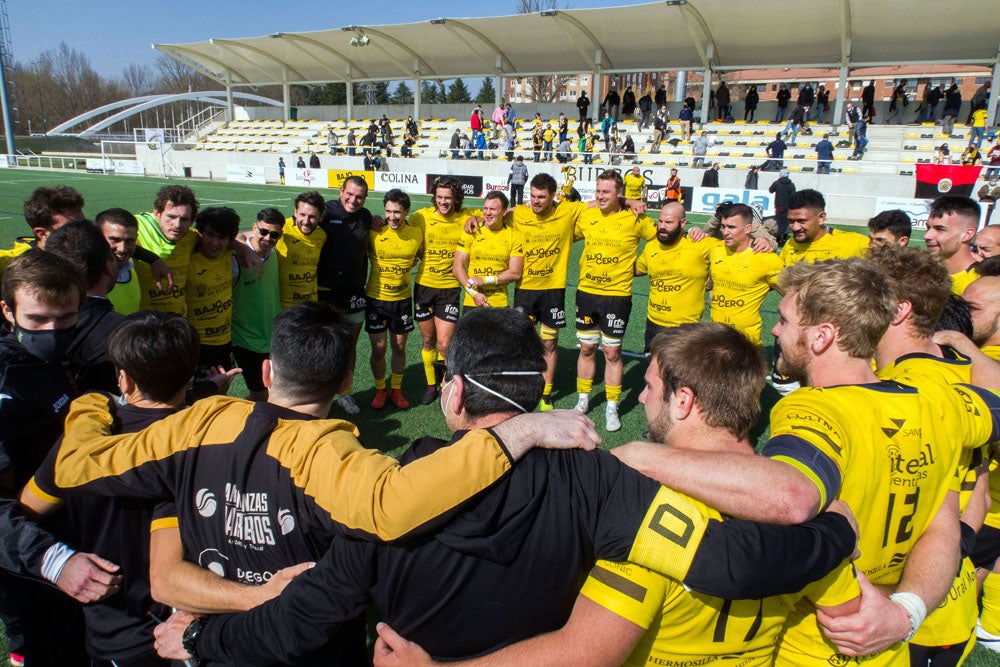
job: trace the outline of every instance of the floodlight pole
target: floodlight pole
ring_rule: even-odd
[[[6,139],[7,155],[15,155],[13,130],[7,92],[6,69],[4,65],[7,58],[7,54],[0,54],[0,104],[2,104]]]

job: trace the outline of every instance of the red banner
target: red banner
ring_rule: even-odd
[[[933,199],[943,195],[956,195],[970,197],[982,170],[982,166],[969,166],[938,164],[916,164],[916,181],[914,198]]]

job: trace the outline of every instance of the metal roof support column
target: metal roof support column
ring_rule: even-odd
[[[422,80],[417,75],[413,80],[414,86],[413,109],[413,118],[420,121],[421,92]]]
[[[847,82],[848,68],[845,63],[841,66],[833,116],[831,122],[834,128],[838,127],[844,117],[844,109],[849,93]]]
[[[987,119],[986,123],[989,128],[996,125],[997,116],[998,94],[998,87],[1000,87],[1000,58],[994,63],[992,79],[993,83],[988,99],[987,106]]]
[[[502,65],[502,58],[498,55],[496,59],[496,72],[494,84],[495,94],[495,103],[494,108],[500,105],[503,99],[502,90],[502,86],[503,80],[502,76],[503,72]]]
[[[600,113],[600,106],[603,101],[602,88],[603,79],[602,72],[602,52],[599,50],[595,52],[595,67],[592,73],[593,88],[592,91],[591,106],[589,112],[590,117],[594,118],[596,109],[597,122],[600,123],[603,117]]]
[[[353,77],[349,75],[345,81],[346,89],[347,113],[347,121],[353,121]]]
[[[282,85],[282,106],[284,115],[283,120],[288,120],[291,116],[290,91],[290,85],[287,80],[287,72]]]
[[[686,80],[687,70],[679,70],[677,73],[675,85],[675,101],[683,101],[686,97],[686,88],[687,82]]]
[[[226,70],[226,95],[227,99],[226,114],[226,122],[231,122],[235,119],[234,110],[234,102],[232,82],[232,74],[230,70]]]
[[[708,123],[709,110],[711,94],[711,80],[712,74],[711,63],[714,56],[714,48],[713,44],[708,44],[706,48],[706,56],[709,66],[705,68],[703,72],[704,79],[702,95],[701,124]]]

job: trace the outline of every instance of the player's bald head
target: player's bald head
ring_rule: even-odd
[[[984,258],[1000,255],[1000,225],[988,225],[977,233],[975,241],[979,251],[980,255]]]
[[[675,202],[670,202],[662,207],[660,213],[660,219],[662,220],[669,216],[670,219],[677,220],[681,220],[685,218],[685,210],[682,203]]]

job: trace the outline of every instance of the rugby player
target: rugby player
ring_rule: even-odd
[[[491,191],[486,195],[483,207],[484,224],[471,233],[466,232],[460,237],[454,257],[453,268],[454,275],[465,291],[464,308],[485,307],[508,307],[508,285],[521,277],[524,265],[523,236],[511,226],[506,225],[504,220],[509,204],[506,195],[498,191]]]
[[[140,306],[141,290],[134,268],[134,255],[137,249],[138,221],[132,213],[122,208],[112,208],[99,212],[95,218],[95,223],[103,234],[114,255],[117,265],[116,281],[114,287],[108,296],[116,312],[127,315],[138,311]]]
[[[14,258],[33,247],[44,250],[47,236],[63,225],[83,218],[84,199],[76,190],[67,186],[42,187],[35,189],[24,202],[23,209],[25,219],[33,233],[33,237],[17,237],[13,248],[0,250],[0,274],[2,274],[8,263]]]
[[[644,200],[647,189],[646,179],[641,173],[640,166],[636,165],[623,176],[624,195],[626,199],[635,200]]]
[[[577,366],[577,385],[578,399],[575,409],[583,413],[589,411],[589,397],[595,373],[598,344],[602,345],[605,362],[604,380],[606,397],[605,426],[608,431],[618,431],[621,427],[618,411],[623,373],[621,345],[631,311],[631,291],[639,242],[656,237],[656,225],[649,217],[642,215],[637,217],[621,203],[622,181],[619,173],[609,170],[598,176],[595,194],[597,205],[581,214],[576,224],[575,236],[585,239],[580,261],[580,279],[576,297],[576,324],[580,350]]]
[[[421,230],[424,241],[424,253],[415,281],[414,303],[416,321],[422,337],[421,357],[428,387],[420,400],[421,404],[431,404],[437,396],[439,383],[438,375],[446,359],[447,349],[459,317],[459,307],[461,288],[453,272],[455,250],[469,218],[483,216],[480,210],[463,208],[464,194],[462,181],[452,176],[442,176],[435,179],[430,188],[434,204],[416,212],[409,217],[409,223]]]
[[[402,391],[402,380],[406,365],[406,342],[408,333],[414,329],[411,277],[415,265],[422,253],[423,237],[421,230],[407,221],[411,205],[410,197],[398,188],[384,194],[383,202],[386,225],[380,231],[370,230],[368,248],[370,269],[366,290],[366,316],[365,327],[371,341],[370,363],[376,391],[371,406],[376,409],[384,408],[387,400],[400,409],[408,409],[409,403]],[[386,389],[386,367],[385,358],[388,334],[391,334],[391,365],[390,390]]]
[[[198,242],[198,234],[190,232],[199,205],[194,193],[189,187],[180,185],[166,185],[159,190],[153,203],[152,212],[140,213],[135,216],[138,222],[138,243],[141,247],[154,253],[165,262],[172,275],[172,284],[161,290],[162,284],[150,267],[142,263],[136,264],[134,268],[141,288],[140,309],[174,313],[186,316],[185,290],[191,258]]]
[[[740,331],[754,344],[761,345],[762,323],[760,309],[768,292],[776,287],[778,275],[784,266],[777,254],[769,252],[755,253],[751,247],[751,230],[754,216],[751,208],[743,204],[735,204],[725,210],[721,223],[724,244],[718,244],[710,250],[711,273],[713,285],[710,313],[712,321],[724,323]]]
[[[726,663],[745,665],[768,665],[788,610],[804,595],[798,594],[753,600],[726,600],[691,591],[678,582],[631,563],[598,561],[578,596],[569,620],[562,628],[462,664],[511,665],[702,665],[724,656]],[[759,397],[765,381],[765,363],[758,348],[737,332],[718,323],[679,324],[656,337],[640,400],[645,409],[652,441],[740,454],[752,453],[747,436],[760,411]],[[826,578],[807,587],[809,597],[827,603],[845,601],[845,611],[855,608],[858,589],[849,560],[845,560]],[[704,505],[702,510],[717,520],[722,516]]]
[[[317,278],[317,267],[326,236],[326,232],[319,228],[326,203],[322,196],[316,191],[309,191],[299,194],[294,201],[293,216],[285,220],[283,232],[275,247],[278,258],[281,308],[286,310],[300,303],[317,300],[318,289]]]
[[[338,199],[326,203],[320,227],[327,234],[317,263],[318,299],[331,303],[350,325],[352,339],[350,369],[352,381],[356,363],[356,349],[366,311],[366,287],[369,232],[372,228],[372,214],[364,206],[368,192],[368,183],[361,176],[348,176],[341,186]],[[337,398],[338,405],[349,415],[359,414],[360,409],[351,394],[351,384]]]
[[[244,241],[250,250],[259,257],[262,263],[262,271],[240,267],[233,257],[233,274],[236,278],[232,286],[233,298],[232,321],[232,350],[238,366],[242,369],[248,392],[248,398],[254,401],[267,400],[267,389],[263,382],[262,363],[269,356],[274,318],[281,312],[280,297],[280,272],[278,255],[274,250],[283,233],[284,217],[276,208],[265,208],[259,212],[250,232],[246,234]]]
[[[980,259],[984,259],[995,256],[1000,255],[1000,224],[992,224],[984,227],[977,232],[975,239],[976,254]]]
[[[980,205],[970,198],[954,195],[943,195],[932,202],[924,236],[924,240],[928,251],[938,256],[952,277],[954,293],[961,295],[967,286],[978,277],[974,265],[976,260],[972,253],[971,247],[980,217]]]
[[[198,332],[201,342],[199,356],[199,374],[204,374],[208,369],[229,371],[234,368],[232,356],[232,321],[234,272],[232,253],[229,249],[239,230],[240,216],[230,207],[210,207],[198,212],[194,225],[198,233],[197,249],[190,259],[185,294],[187,318]]]
[[[468,657],[561,625],[570,612],[580,581],[596,555],[642,553],[655,566],[699,589],[706,585],[714,591],[743,592],[749,584],[781,587],[823,561],[825,571],[849,553],[853,538],[831,545],[806,538],[817,551],[806,563],[782,550],[801,551],[804,545],[791,539],[791,533],[804,530],[767,528],[769,542],[743,522],[713,523],[706,536],[731,530],[768,551],[784,543],[773,555],[800,571],[789,579],[786,568],[771,560],[778,573],[755,571],[754,564],[768,562],[763,553],[734,546],[708,551],[712,537],[701,538],[700,518],[689,515],[686,500],[618,465],[607,453],[550,452],[530,455],[500,484],[446,524],[438,536],[392,547],[336,539],[322,562],[291,585],[282,598],[244,615],[208,621],[194,648],[198,655],[235,662],[297,663],[297,654],[326,639],[327,629],[363,610],[370,599],[375,601],[385,618],[444,658]],[[533,409],[541,392],[542,347],[531,323],[523,314],[478,308],[459,321],[448,362],[448,379],[442,393],[442,409],[451,432],[505,423],[512,416]],[[403,459],[411,462],[453,445],[427,438],[417,441]],[[162,643],[175,646],[190,618],[180,617],[157,632]],[[488,599],[491,621],[485,625],[477,612]],[[664,521],[650,518],[666,510],[671,518]],[[732,567],[721,566],[722,557],[732,557]],[[843,518],[830,516],[825,519],[841,525]],[[703,559],[715,562],[710,575]],[[632,548],[649,538],[646,549]]]
[[[895,591],[890,601],[862,578],[861,619],[854,613],[841,620],[819,615],[830,640],[823,638],[813,613],[792,615],[777,653],[778,665],[800,665],[807,660],[847,661],[842,655],[881,654],[871,664],[886,664],[907,658],[904,640],[915,634],[927,612],[943,600],[958,569],[959,520],[957,494],[948,494],[963,443],[986,443],[994,426],[990,408],[998,399],[959,385],[918,390],[894,383],[878,382],[870,365],[877,343],[897,314],[897,303],[885,278],[867,263],[854,259],[792,265],[778,279],[785,296],[779,307],[780,318],[773,331],[784,351],[778,368],[809,385],[778,402],[771,416],[771,437],[761,457],[726,455],[635,443],[613,450],[617,456],[663,483],[676,485],[729,515],[778,521],[802,521],[836,498],[874,513],[885,507],[885,517],[862,523],[857,569],[875,583]],[[967,412],[965,402],[977,407]]]
[[[890,244],[904,246],[908,245],[912,232],[912,223],[908,215],[903,210],[895,209],[880,212],[868,222],[869,247],[873,249]]]

